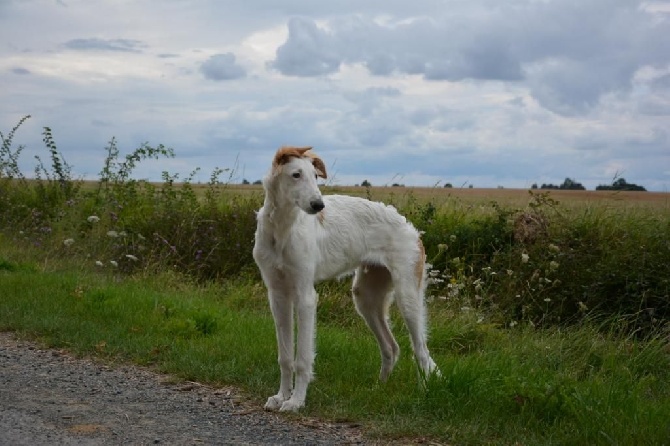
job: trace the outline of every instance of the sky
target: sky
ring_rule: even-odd
[[[76,177],[95,179],[102,168],[108,142],[114,137],[123,156],[145,143],[174,148],[176,158],[142,162],[133,176],[158,181],[163,171],[185,178],[198,167],[193,181],[207,182],[215,167],[227,169],[232,181],[257,181],[267,173],[275,150],[282,145],[311,146],[325,160],[331,185],[352,185],[367,180],[374,185],[389,185],[526,188],[544,183],[561,184],[567,176],[591,189],[620,177],[655,191],[670,191],[670,1],[592,0],[345,0],[326,2],[303,0],[0,0],[0,130],[5,136],[25,114],[32,116],[15,134],[14,145],[24,145],[21,166],[29,175],[34,167],[33,154],[49,159],[41,135],[43,127],[50,127],[58,147]]]

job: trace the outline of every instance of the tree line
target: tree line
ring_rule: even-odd
[[[633,183],[629,183],[623,178],[618,178],[609,185],[598,185],[594,190],[619,191],[647,191],[644,187]],[[568,177],[565,179],[563,183],[559,185],[551,184],[542,184],[539,188],[536,183],[531,186],[532,189],[543,189],[574,190],[586,190],[586,188],[580,183]]]
[[[623,178],[618,178],[609,185],[598,185],[594,190],[615,191],[646,191],[645,187],[633,183],[629,183]],[[566,177],[563,183],[559,185],[542,183],[539,187],[537,183],[532,184],[531,189],[564,190],[586,190],[582,183],[577,182],[573,179]],[[366,179],[359,185],[365,187],[370,187],[373,185]],[[444,188],[453,188],[452,184],[448,182],[444,184]],[[253,182],[254,185],[258,185],[262,184],[261,179]],[[392,186],[397,187],[404,187],[403,184],[394,183]],[[244,179],[241,184],[251,184],[248,180]],[[473,188],[472,183],[467,187]]]

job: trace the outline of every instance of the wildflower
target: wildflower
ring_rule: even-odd
[[[456,235],[452,235],[454,234],[450,235],[450,240],[451,242],[455,242],[457,238]]]
[[[438,244],[438,252],[440,253],[444,252],[448,249],[448,245],[443,243],[442,244]]]
[[[87,220],[90,223],[96,223],[100,221],[100,218],[98,216],[92,215],[88,217]]]
[[[478,278],[473,282],[475,291],[480,292],[482,289],[481,279]]]
[[[550,251],[555,252],[560,252],[560,248],[556,245],[554,244],[549,244],[549,246],[548,247]]]
[[[67,247],[70,246],[75,243],[74,239],[70,238],[63,240],[63,244]]]
[[[146,240],[146,239],[143,235],[138,233],[137,236],[138,239],[141,240]]]
[[[514,274],[513,270],[509,269],[506,270],[508,276],[512,276]]]
[[[509,325],[510,328],[514,328],[518,323],[518,322],[514,320],[510,322]]]
[[[551,302],[551,299],[550,298],[546,298],[542,300],[545,300],[543,301],[547,303]]]
[[[549,265],[549,267],[550,271],[556,271],[559,267],[559,263],[555,261],[551,261]]]
[[[127,235],[128,234],[124,231],[122,231],[118,233],[119,237],[126,237]]]
[[[588,309],[588,307],[581,301],[578,302],[579,310],[582,311],[587,311]]]
[[[138,258],[135,256],[131,254],[126,254],[128,255],[124,256],[130,260],[134,261],[138,261]]]
[[[111,260],[110,263],[113,267],[118,267],[118,262],[117,262],[113,260]]]
[[[529,255],[526,253],[522,253],[521,256],[521,260],[523,264],[528,263],[529,259]]]
[[[99,267],[103,267],[103,263],[102,262],[98,260],[98,261],[95,262],[95,265]]]
[[[117,231],[111,230],[107,232],[107,236],[113,238],[117,238],[119,235]]]
[[[461,311],[466,312],[470,311],[471,309],[471,308],[467,306],[463,306],[462,308],[461,306]]]

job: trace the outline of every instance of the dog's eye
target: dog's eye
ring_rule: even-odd
[[[296,172],[292,174],[293,178],[296,178],[297,179],[301,177],[301,173],[300,172]]]

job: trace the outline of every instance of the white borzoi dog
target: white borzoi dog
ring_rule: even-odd
[[[282,147],[275,155],[270,172],[263,180],[265,195],[264,203],[258,214],[253,255],[268,290],[269,302],[275,323],[281,379],[278,393],[270,397],[265,405],[267,410],[295,411],[304,406],[308,384],[313,376],[316,307],[317,299],[314,283],[354,271],[353,296],[357,310],[377,338],[382,360],[380,375],[382,381],[387,379],[399,357],[399,347],[388,326],[388,308],[394,297],[409,331],[416,360],[424,376],[438,371],[426,345],[426,322],[424,298],[425,283],[424,250],[418,231],[391,206],[359,198],[339,195],[321,196],[316,177],[327,178],[324,162],[306,147]],[[294,345],[294,311],[297,318],[297,349]]]

